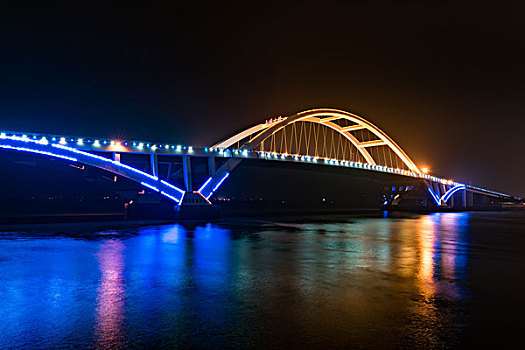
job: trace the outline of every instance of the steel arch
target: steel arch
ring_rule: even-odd
[[[338,132],[356,147],[365,160],[371,165],[377,165],[374,159],[367,148],[376,146],[385,145],[389,147],[403,162],[413,173],[421,174],[421,171],[402,149],[384,132],[373,124],[361,117],[352,113],[340,110],[327,108],[319,108],[300,112],[294,115],[280,119],[272,123],[259,124],[243,131],[213,146],[215,148],[227,148],[248,137],[254,135],[248,142],[240,147],[244,150],[253,150],[261,144],[267,138],[289,125],[296,122],[303,121],[321,124],[330,128]],[[361,142],[349,131],[363,129],[368,130],[376,136],[378,140],[365,142]],[[345,119],[354,123],[354,125],[343,127],[333,122],[339,119]]]

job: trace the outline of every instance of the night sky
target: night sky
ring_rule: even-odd
[[[525,163],[523,153],[525,146],[525,6],[518,3],[497,2],[487,7],[458,6],[455,2],[409,2],[340,4],[324,1],[314,3],[282,1],[275,5],[250,3],[242,5],[220,2],[214,5],[174,5],[162,8],[146,2],[140,7],[109,7],[89,8],[41,5],[14,9],[3,8],[0,17],[0,129],[100,137],[104,136],[209,145],[242,129],[271,117],[290,114],[314,107],[329,107],[343,109],[363,116],[388,133],[420,166],[429,165],[433,174],[525,197]]]

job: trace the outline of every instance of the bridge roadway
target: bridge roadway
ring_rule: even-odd
[[[344,167],[417,179],[426,185],[432,207],[441,208],[455,207],[465,209],[472,207],[472,194],[479,194],[503,201],[515,203],[524,200],[513,196],[437,177],[408,170],[359,162],[301,155],[280,154],[273,152],[255,151],[244,148],[196,147],[176,144],[139,141],[103,139],[36,133],[6,132],[0,133],[0,148],[18,151],[29,152],[63,159],[70,162],[77,162],[100,168],[138,182],[150,190],[158,193],[179,205],[211,203],[209,200],[238,164],[246,159],[257,159],[261,161],[290,162],[314,164],[319,166]],[[173,184],[159,177],[159,157],[181,157],[184,184]],[[208,178],[196,187],[193,183],[191,162],[197,158],[206,158],[208,167]],[[137,169],[120,160],[124,154],[143,155],[149,163],[149,172]],[[394,186],[391,191],[384,194],[385,206],[395,207],[403,197],[403,191]],[[458,192],[462,193],[461,202],[454,204],[453,197]],[[223,164],[217,167],[217,163]]]

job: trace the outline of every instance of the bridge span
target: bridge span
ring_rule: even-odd
[[[85,164],[137,182],[153,195],[157,194],[174,204],[177,212],[185,208],[209,206],[222,198],[216,198],[220,188],[243,163],[255,164],[259,167],[310,169],[322,172],[337,168],[338,174],[351,174],[356,178],[367,178],[382,184],[378,207],[393,208],[402,207],[404,202],[417,209],[439,210],[448,209],[465,210],[477,208],[498,209],[505,203],[522,203],[523,199],[510,195],[427,174],[421,171],[404,150],[383,131],[363,118],[345,111],[324,108],[305,111],[290,116],[274,118],[240,132],[209,147],[200,147],[168,143],[161,143],[23,132],[0,132],[0,149],[37,154],[41,156],[61,159],[67,162]],[[267,179],[274,182],[280,179]]]

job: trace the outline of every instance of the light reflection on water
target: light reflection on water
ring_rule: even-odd
[[[419,224],[418,231],[419,235],[420,269],[418,276],[421,282],[421,289],[426,301],[430,301],[438,292],[443,293],[448,297],[454,299],[460,299],[462,291],[461,285],[453,282],[465,280],[468,255],[468,245],[469,215],[468,213],[437,213],[432,215],[422,216],[419,220]]]
[[[353,345],[358,346],[448,346],[456,344],[468,320],[463,307],[469,299],[468,278],[469,257],[471,253],[471,213],[443,213],[408,217],[357,218],[336,223],[324,221],[302,223],[282,222],[237,221],[191,226],[177,224],[106,231],[102,229],[91,234],[75,234],[32,232],[8,232],[0,234],[0,317],[5,321],[0,326],[0,348],[32,344],[41,347],[69,346],[115,348],[130,346],[167,347],[178,345],[194,347],[297,346],[301,344],[322,347]]]
[[[100,284],[97,289],[97,302],[95,324],[95,332],[97,345],[104,348],[114,348],[123,345],[124,339],[124,332],[123,328],[124,316],[124,306],[125,291],[122,273],[124,268],[123,255],[124,245],[121,241],[107,240],[100,245],[97,257],[101,274]]]

